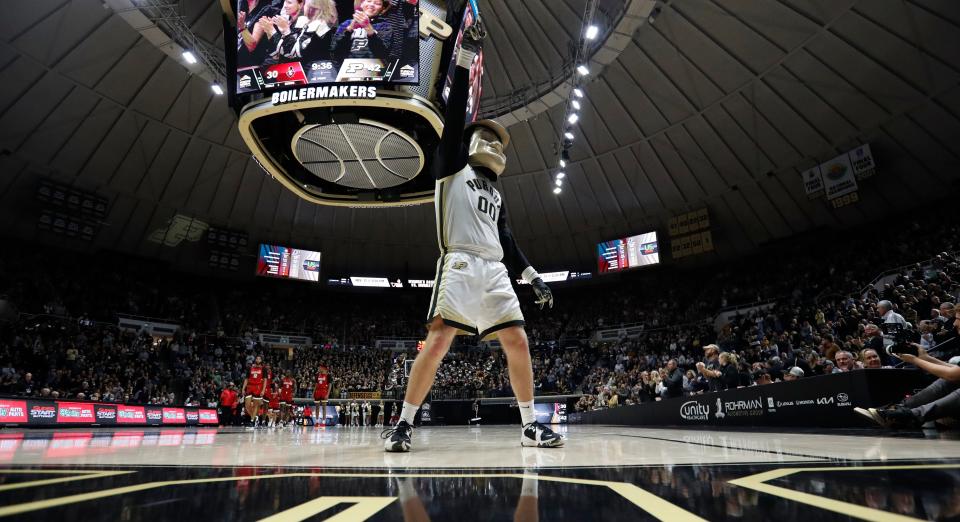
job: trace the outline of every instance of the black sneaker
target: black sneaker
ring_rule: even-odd
[[[538,447],[542,448],[555,447],[562,447],[564,444],[564,438],[560,435],[554,432],[548,427],[540,423],[535,421],[524,426],[521,438],[521,445],[527,447]]]
[[[411,443],[411,434],[414,428],[405,421],[401,420],[395,427],[384,430],[381,434],[381,438],[386,439],[384,446],[385,451],[390,452],[406,452],[410,451]]]
[[[855,408],[856,412],[871,420],[880,426],[891,429],[920,429],[923,423],[922,420],[909,409],[899,405],[889,409],[864,408]]]

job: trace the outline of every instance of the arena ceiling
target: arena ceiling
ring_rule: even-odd
[[[667,217],[705,206],[710,209],[718,255],[736,255],[819,226],[844,227],[885,216],[957,189],[960,122],[960,2],[949,0],[674,0],[659,3],[660,11],[652,24],[645,19],[612,62],[588,82],[565,191],[557,197],[550,190],[559,131],[565,116],[562,103],[512,127],[511,162],[502,184],[517,239],[540,269],[591,268],[596,242],[654,228],[664,231]],[[177,214],[249,232],[251,239],[322,250],[327,274],[388,275],[406,270],[412,275],[431,273],[437,251],[432,206],[366,211],[318,206],[300,200],[263,174],[237,134],[235,115],[204,79],[163,53],[100,0],[34,0],[0,19],[0,150],[0,218],[8,235],[38,237],[34,195],[38,178],[49,177],[108,197],[110,211],[93,245],[188,264],[195,262],[185,250],[147,241]],[[578,34],[585,0],[484,0],[492,33],[484,97],[488,103],[551,86]],[[864,142],[871,143],[880,173],[860,185],[861,202],[837,210],[805,196],[799,172]],[[219,0],[182,0],[182,12],[197,37],[222,48]]]

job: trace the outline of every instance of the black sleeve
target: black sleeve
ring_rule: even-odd
[[[376,59],[387,61],[391,61],[390,54],[394,35],[394,31],[390,23],[386,23],[377,24],[374,28],[376,32],[374,35],[368,37],[369,46],[371,51]]]
[[[514,275],[520,275],[527,267],[531,266],[527,259],[516,243],[508,224],[506,206],[504,202],[501,202],[501,206],[499,211],[498,224],[500,242],[503,252],[503,263],[507,267],[508,271]]]
[[[432,162],[431,169],[434,178],[438,180],[454,174],[462,169],[467,163],[467,152],[463,142],[463,133],[466,120],[466,110],[469,92],[469,69],[456,66],[445,112],[443,133]],[[455,55],[452,60],[457,60]]]
[[[342,23],[337,29],[331,40],[330,47],[334,60],[342,61],[350,55],[351,39],[352,32],[348,31],[349,21]]]
[[[678,370],[675,370],[668,376],[666,386],[672,389],[682,388],[683,373]]]

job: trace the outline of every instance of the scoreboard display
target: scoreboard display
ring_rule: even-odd
[[[259,250],[257,269],[257,275],[267,277],[302,280],[315,282],[319,282],[321,259],[321,252],[297,249],[281,246],[261,244]]]
[[[390,0],[356,3],[352,0],[329,0],[298,2],[262,2],[251,8],[246,0],[237,0],[236,48],[237,52],[236,86],[238,94],[261,92],[281,88],[351,82],[366,82],[419,85],[419,6],[417,0]]]
[[[660,263],[658,241],[656,232],[648,232],[648,233],[602,242],[597,245],[598,272],[602,274],[645,266],[654,265]]]

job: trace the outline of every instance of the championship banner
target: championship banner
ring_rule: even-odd
[[[869,144],[865,144],[850,151],[849,155],[852,163],[854,174],[857,180],[862,180],[873,176],[876,172],[876,167]]]
[[[823,195],[824,193],[824,184],[819,165],[801,173],[805,191],[809,199],[814,199]]]
[[[835,199],[858,191],[858,187],[850,160],[849,154],[845,153],[821,165],[820,168],[823,175],[823,180],[826,197],[827,200]]]

